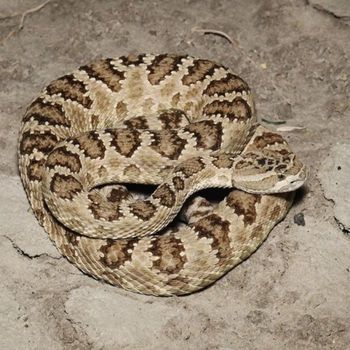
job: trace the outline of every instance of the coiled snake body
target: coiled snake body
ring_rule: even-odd
[[[29,106],[23,119],[18,150],[20,174],[33,211],[61,253],[84,272],[94,277],[135,292],[157,295],[177,295],[191,293],[209,285],[256,250],[276,223],[283,219],[292,203],[293,191],[302,185],[306,177],[304,168],[281,136],[257,124],[251,91],[244,81],[224,67],[211,61],[185,56],[147,54],[100,60],[85,66],[50,83]],[[203,188],[223,187],[232,189],[224,199],[216,204],[193,194]],[[148,198],[134,197],[126,187],[116,183],[159,185]]]

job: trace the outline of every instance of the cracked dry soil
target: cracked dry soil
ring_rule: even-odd
[[[237,1],[223,0],[201,1],[193,0],[133,1],[53,0],[45,2],[38,0],[0,0],[0,144],[1,148],[0,175],[1,188],[0,229],[0,349],[249,349],[328,349],[350,350],[350,275],[349,204],[350,142],[349,138],[350,52],[350,3],[346,0],[262,0]],[[132,294],[96,281],[84,275],[60,256],[30,212],[18,175],[16,156],[17,137],[21,119],[26,107],[42,88],[52,80],[80,65],[102,56],[115,56],[138,52],[165,52],[184,53],[216,60],[231,68],[247,81],[255,93],[258,115],[268,121],[271,128],[282,128],[282,133],[309,169],[309,180],[285,220],[275,228],[260,249],[248,259],[211,287],[197,294],[179,298],[156,298]],[[240,44],[231,45],[224,37],[195,31],[196,28],[221,30]],[[277,120],[285,124],[270,123]]]

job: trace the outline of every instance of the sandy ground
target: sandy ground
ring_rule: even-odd
[[[0,0],[0,222],[0,349],[234,349],[350,349],[350,203],[348,198],[350,185],[350,105],[350,4],[348,0],[247,0],[178,1],[172,0],[134,1],[52,0],[40,9],[41,0]],[[31,213],[18,176],[16,157],[16,142],[21,119],[26,107],[42,87],[58,76],[101,56],[117,56],[132,52],[167,52],[184,53],[216,60],[230,67],[247,81],[255,92],[259,117],[269,120],[283,120],[285,124],[269,124],[270,127],[303,127],[282,132],[309,170],[309,179],[303,191],[299,191],[296,202],[285,220],[274,229],[267,240],[255,254],[205,291],[182,298],[156,298],[132,294],[94,280],[83,274],[59,255]],[[194,32],[193,28],[220,29],[236,40],[240,45],[232,45],[223,37]],[[30,9],[37,10],[26,14],[21,25],[21,14]]]

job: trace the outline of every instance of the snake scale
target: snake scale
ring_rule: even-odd
[[[98,60],[51,82],[28,107],[22,122],[18,151],[20,175],[33,212],[63,256],[84,272],[96,278],[128,290],[145,294],[170,296],[192,293],[211,284],[255,251],[275,225],[284,218],[292,203],[294,191],[304,183],[306,176],[305,169],[282,137],[257,123],[252,94],[246,82],[223,66],[212,61],[189,56],[141,54]],[[227,188],[226,196],[214,201],[196,192],[210,188]],[[146,196],[136,194],[128,189],[133,184],[156,186],[153,192]]]

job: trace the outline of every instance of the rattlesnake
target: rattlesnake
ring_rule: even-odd
[[[274,225],[284,218],[293,200],[293,191],[302,185],[306,177],[304,166],[298,161],[283,138],[257,124],[252,94],[247,84],[239,77],[223,66],[211,61],[187,56],[145,54],[98,60],[50,83],[29,106],[23,119],[18,149],[20,174],[33,211],[61,253],[85,273],[131,291],[156,295],[179,295],[194,292],[212,283],[256,250],[266,237]],[[223,199],[213,202],[192,193],[208,187],[231,188]],[[133,197],[126,187],[115,183],[159,185],[149,197]]]

